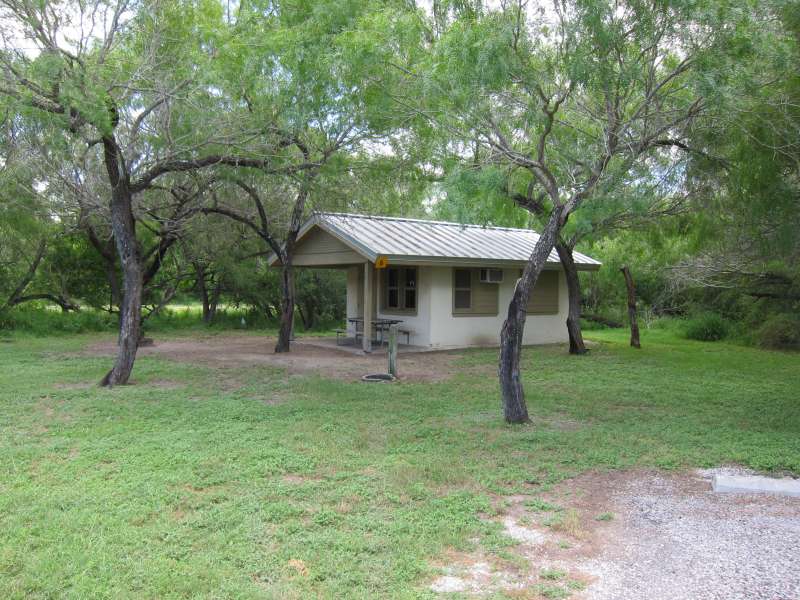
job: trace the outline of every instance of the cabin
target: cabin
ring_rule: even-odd
[[[515,285],[539,237],[533,230],[463,224],[450,222],[339,213],[316,213],[300,228],[292,264],[298,267],[343,269],[347,274],[347,326],[340,333],[371,351],[373,343],[383,341],[388,324],[397,323],[401,343],[429,349],[440,349],[498,345],[501,328]],[[524,335],[524,344],[549,344],[569,341],[565,324],[568,311],[568,297],[564,272],[554,249],[532,293]],[[576,251],[573,258],[579,270],[597,270],[601,263]],[[280,259],[275,254],[269,258],[271,266],[280,266]]]

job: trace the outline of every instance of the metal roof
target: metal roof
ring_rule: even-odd
[[[298,242],[312,227],[317,226],[335,236],[369,260],[374,261],[380,256],[398,260],[434,263],[474,263],[487,264],[526,263],[540,235],[531,230],[465,224],[450,222],[340,213],[315,213],[304,225],[299,233]],[[602,263],[575,251],[574,258],[577,268],[584,270],[597,269]],[[561,264],[555,248],[548,257],[548,264]]]

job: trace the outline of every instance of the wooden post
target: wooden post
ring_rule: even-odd
[[[399,324],[392,324],[389,328],[388,351],[388,371],[392,376],[397,377],[398,330]]]
[[[637,318],[636,299],[634,282],[630,273],[629,267],[626,265],[620,269],[624,276],[627,289],[627,295],[628,313],[631,332],[630,345],[635,348],[640,348],[640,341],[638,323]]]
[[[371,337],[373,316],[372,313],[373,304],[372,300],[373,286],[373,264],[367,261],[364,266],[364,292],[362,346],[364,352],[369,354],[372,350],[372,342]]]

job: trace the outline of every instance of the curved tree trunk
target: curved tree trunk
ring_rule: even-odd
[[[280,325],[278,339],[275,348],[275,353],[289,352],[292,332],[295,306],[294,291],[294,277],[293,268],[291,264],[291,255],[284,257],[282,269],[282,293],[281,304]]]
[[[14,302],[14,306],[25,302],[39,300],[48,300],[56,304],[61,308],[62,312],[76,311],[80,309],[80,306],[72,302],[64,294],[44,293],[38,293],[34,294],[25,294],[27,295],[17,297]]]
[[[113,367],[99,383],[103,386],[113,386],[127,383],[133,368],[140,339],[143,278],[140,252],[135,229],[135,223],[132,207],[132,195],[129,188],[127,178],[121,171],[116,143],[113,139],[103,138],[105,164],[112,184],[111,215],[111,225],[123,275],[123,296],[120,308],[120,326],[117,356]]]
[[[0,305],[0,309],[14,306],[20,303],[20,298],[22,298],[25,290],[34,278],[45,253],[47,245],[46,240],[43,238],[38,245],[36,253],[26,273],[16,287],[4,304]]]
[[[275,353],[289,352],[293,328],[295,301],[294,273],[292,264],[295,246],[302,223],[305,204],[308,194],[307,181],[301,185],[294,205],[285,243],[281,257],[282,269],[282,287],[281,320],[278,340],[275,349]],[[262,218],[262,222],[266,223],[266,219]]]
[[[555,246],[564,270],[568,291],[568,315],[566,323],[569,337],[569,354],[581,355],[587,353],[582,334],[580,322],[581,314],[581,292],[578,274],[573,255],[573,248],[562,242],[558,242]]]
[[[560,213],[556,208],[551,215],[539,238],[520,279],[517,284],[508,308],[507,317],[502,326],[500,340],[500,351],[498,371],[505,420],[510,423],[522,423],[530,421],[524,397],[524,393],[520,376],[520,362],[527,307],[531,292],[555,244],[561,225]]]

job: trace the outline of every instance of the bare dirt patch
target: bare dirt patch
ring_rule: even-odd
[[[223,369],[238,368],[250,366],[266,366],[284,369],[290,374],[312,374],[346,380],[358,380],[363,374],[385,372],[387,367],[385,354],[366,355],[315,345],[313,340],[298,340],[294,342],[291,353],[276,354],[274,350],[275,338],[232,334],[226,335],[173,339],[155,339],[152,345],[140,348],[138,356],[157,356],[181,362]],[[456,351],[441,352],[402,353],[397,361],[401,381],[438,381],[450,378],[456,371],[455,361],[461,354]],[[90,345],[83,354],[113,356],[116,350],[115,342],[110,341]]]
[[[592,472],[562,483],[546,494],[509,496],[496,499],[497,515],[491,518],[502,526],[505,534],[518,542],[512,552],[522,560],[512,566],[490,558],[479,546],[476,551],[442,563],[441,574],[431,585],[433,592],[461,592],[474,597],[500,593],[530,597],[561,597],[568,595],[581,600],[718,599],[754,599],[787,600],[800,598],[800,572],[796,550],[800,547],[800,499],[766,495],[744,494],[714,494],[709,483],[714,470],[666,474],[655,470],[634,470],[630,471]]]

